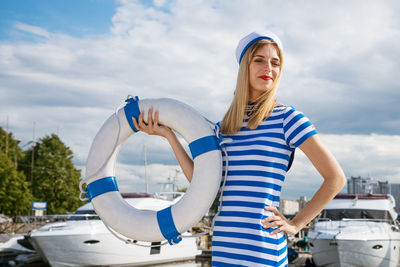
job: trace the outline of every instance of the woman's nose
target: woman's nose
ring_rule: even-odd
[[[271,72],[272,68],[272,66],[270,62],[266,62],[265,67],[264,67],[266,72],[268,73]]]

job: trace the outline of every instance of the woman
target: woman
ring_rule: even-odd
[[[239,68],[235,94],[230,107],[221,122],[217,123],[223,137],[229,137],[233,141],[226,144],[228,154],[229,166],[223,195],[221,211],[216,219],[213,233],[212,252],[212,266],[288,266],[286,234],[294,235],[310,222],[333,198],[344,187],[346,181],[343,171],[333,156],[321,142],[315,129],[306,117],[292,107],[277,104],[276,91],[280,80],[283,62],[282,46],[278,37],[274,33],[259,34],[253,32],[240,40],[236,52]],[[281,188],[296,146],[301,149],[324,179],[323,184],[303,209],[290,221],[278,211]],[[193,173],[193,162],[181,145],[172,130],[167,127],[158,124],[158,112],[150,109],[147,126],[143,121],[143,111],[139,117],[139,121],[133,120],[136,128],[147,133],[163,136],[168,140],[189,183]]]

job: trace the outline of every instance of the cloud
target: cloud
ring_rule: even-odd
[[[159,1],[149,2],[120,0],[108,34],[75,37],[32,25],[15,22],[16,29],[42,38],[31,41],[0,42],[0,113],[9,118],[9,127],[24,145],[32,138],[32,123],[36,122],[36,138],[58,131],[61,137],[75,153],[75,163],[83,168],[93,138],[104,122],[124,100],[128,93],[142,98],[170,97],[191,105],[214,123],[222,118],[232,99],[238,67],[234,55],[237,40],[251,31],[269,29],[281,36],[285,49],[285,61],[283,77],[278,93],[279,100],[304,112],[333,146],[349,175],[354,169],[365,170],[361,157],[374,158],[374,152],[392,148],[389,139],[397,140],[400,129],[398,100],[400,96],[398,74],[400,70],[399,56],[400,20],[398,13],[400,4],[396,1],[377,2],[373,1],[344,1],[328,2],[310,1],[278,3],[271,1]],[[171,167],[177,164],[168,143],[160,138],[137,135],[125,145],[119,156],[121,168],[132,179],[139,176],[127,167],[140,165],[143,158],[141,143],[153,144],[147,147],[149,164],[159,164]],[[315,185],[321,180],[314,175],[315,171],[299,156],[292,172],[297,175],[288,177],[288,192],[296,193],[294,180]],[[391,165],[392,157],[397,158],[399,153],[390,149],[382,158],[389,157],[390,161],[378,160],[369,165],[371,175],[398,177],[398,171]],[[347,147],[356,150],[356,158],[344,155]],[[312,186],[306,186],[303,191],[310,193]],[[342,140],[348,140],[345,147]],[[364,153],[358,153],[363,147]]]
[[[47,30],[40,27],[17,22],[18,23],[15,23],[14,27],[19,30],[22,31],[32,34],[47,38],[51,36]]]

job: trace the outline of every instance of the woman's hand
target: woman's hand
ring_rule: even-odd
[[[279,232],[283,231],[290,235],[294,235],[298,232],[299,232],[298,226],[292,221],[288,220],[285,216],[278,211],[276,207],[267,206],[269,207],[265,207],[265,210],[274,212],[274,215],[264,219],[261,222],[263,226],[265,229],[278,226],[279,228],[271,232],[271,234],[276,234]]]
[[[154,121],[153,118],[153,108],[151,107],[148,111],[148,117],[147,124],[145,124],[143,120],[144,114],[143,110],[141,112],[138,119],[138,123],[134,117],[132,117],[133,122],[136,129],[144,132],[150,135],[158,135],[167,138],[168,135],[172,133],[172,131],[169,127],[162,125],[158,123],[159,117],[159,113],[157,109],[154,114]]]

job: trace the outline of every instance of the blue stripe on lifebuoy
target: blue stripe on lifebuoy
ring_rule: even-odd
[[[179,243],[182,239],[182,237],[180,237],[180,233],[177,230],[173,220],[171,211],[171,207],[169,207],[164,209],[157,212],[157,218],[159,227],[161,232],[166,239],[169,243],[171,245]]]
[[[206,136],[198,139],[190,143],[189,146],[192,156],[193,159],[202,154],[213,150],[217,150],[220,148],[219,147],[217,139],[215,135],[209,135],[211,136]]]
[[[88,199],[88,203],[89,202],[94,198],[102,194],[113,191],[119,191],[115,176],[110,176],[112,177],[105,177],[101,179],[95,181],[87,185],[87,188],[85,189],[86,193],[85,194]]]
[[[138,132],[138,131],[135,127],[132,120],[132,117],[135,117],[138,122],[138,119],[140,114],[140,110],[138,105],[139,99],[137,96],[134,98],[129,98],[126,100],[125,100],[127,103],[124,108],[126,118],[130,126],[134,132]]]

